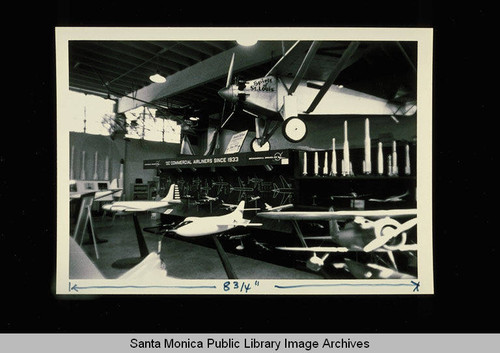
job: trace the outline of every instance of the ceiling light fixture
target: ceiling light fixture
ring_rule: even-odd
[[[157,72],[156,73],[150,76],[149,78],[152,82],[157,83],[162,83],[166,82],[166,78]]]
[[[251,46],[256,44],[257,42],[257,40],[256,39],[248,38],[242,38],[237,40],[238,44],[239,44],[243,46]]]
[[[155,83],[163,83],[167,80],[166,79],[163,75],[161,75],[159,71],[160,61],[160,57],[161,51],[156,57],[156,72],[150,76],[149,77],[150,80]]]

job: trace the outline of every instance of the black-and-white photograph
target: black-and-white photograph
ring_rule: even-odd
[[[312,29],[182,28],[56,28],[57,70],[58,205],[57,294],[433,294],[432,233],[432,83],[432,31],[427,29],[319,28]]]

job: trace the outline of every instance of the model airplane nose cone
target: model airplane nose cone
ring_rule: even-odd
[[[218,91],[219,96],[220,96],[225,100],[232,101],[234,98],[233,92],[231,87],[227,87]]]

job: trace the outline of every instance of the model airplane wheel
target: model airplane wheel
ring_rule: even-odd
[[[271,146],[270,145],[269,141],[267,141],[261,146],[258,138],[254,138],[251,143],[251,148],[253,152],[256,152],[269,151]]]
[[[301,141],[305,138],[307,131],[306,125],[303,120],[297,117],[293,117],[284,121],[282,128],[282,131],[285,138],[291,142],[296,143]]]

